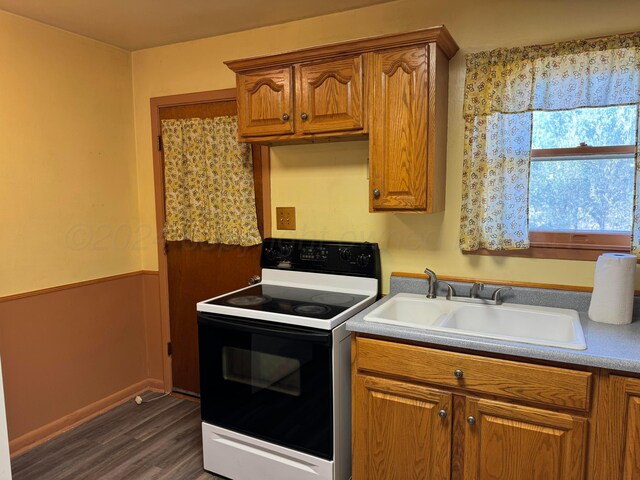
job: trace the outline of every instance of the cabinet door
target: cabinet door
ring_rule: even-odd
[[[597,427],[596,452],[596,473],[593,477],[599,480],[636,480],[640,478],[640,379],[610,375],[605,400],[600,406]]]
[[[291,88],[292,76],[292,67],[273,69],[237,74],[237,86],[239,133],[240,137],[252,137],[285,135],[293,133],[294,125],[292,108],[293,104],[292,97],[293,92]]]
[[[452,397],[449,393],[409,383],[361,375],[354,375],[353,432],[353,480],[416,480],[421,479],[438,480],[450,479],[452,414],[451,409]]]
[[[585,419],[562,413],[486,400],[466,398],[466,414],[467,424],[464,443],[464,480],[580,480],[584,479],[587,428]]]
[[[296,66],[296,116],[297,130],[305,134],[358,130],[363,129],[364,113],[362,67],[362,55],[338,60],[303,64]]]
[[[425,210],[427,194],[427,153],[428,131],[429,75],[428,47],[422,46],[381,52],[372,55],[370,70],[372,76],[370,80],[373,91],[373,100],[370,110],[370,210]]]

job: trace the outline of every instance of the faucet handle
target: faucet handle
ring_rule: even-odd
[[[471,286],[470,293],[470,297],[472,298],[476,298],[478,297],[478,293],[484,289],[484,284],[480,282],[476,282]]]
[[[447,292],[446,299],[448,300],[452,300],[452,297],[458,296],[457,295],[456,291],[452,285],[447,282],[443,281],[439,281],[439,284],[442,284],[446,286],[448,291]]]
[[[503,292],[509,291],[512,290],[512,287],[503,287],[496,289],[493,293],[492,298],[495,302],[498,305],[502,303],[502,296]]]

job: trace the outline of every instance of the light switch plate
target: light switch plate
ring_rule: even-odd
[[[278,230],[296,230],[295,207],[276,207],[277,227]]]

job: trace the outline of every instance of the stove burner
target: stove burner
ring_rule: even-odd
[[[305,315],[313,316],[323,314],[328,312],[332,309],[325,305],[307,304],[302,305],[294,306],[293,310],[296,314]]]
[[[273,299],[267,295],[247,295],[245,296],[235,297],[228,300],[227,301],[228,304],[236,306],[255,306],[264,304],[269,302]]]
[[[323,293],[312,296],[311,299],[315,302],[323,304],[336,305],[346,304],[354,301],[354,297],[351,295],[340,293],[331,293]]]

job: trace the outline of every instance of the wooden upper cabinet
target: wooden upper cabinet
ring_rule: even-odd
[[[362,55],[359,56],[320,62],[301,64],[295,67],[296,83],[296,115],[297,129],[302,133],[307,134],[342,131],[362,130],[364,126],[363,71]]]
[[[267,139],[282,142],[311,135],[324,134],[340,135],[345,134],[363,133],[366,118],[364,112],[363,66],[362,55],[327,61],[303,63],[292,66],[237,74],[239,130],[240,137],[248,141]]]
[[[239,131],[241,137],[255,137],[292,134],[294,130],[292,81],[293,73],[292,67],[287,67],[240,74],[237,75],[237,92]]]
[[[446,129],[447,107],[448,59],[434,44],[377,52],[372,55],[369,73],[372,95],[370,122],[370,211],[421,211],[430,213],[441,211],[444,207]]]
[[[373,80],[373,97],[371,122],[370,159],[372,195],[372,209],[426,209],[426,161],[428,136],[427,127],[428,104],[429,100],[428,49],[423,46],[414,48],[377,53],[373,55],[370,75]]]
[[[464,480],[512,479],[517,480],[584,480],[587,437],[587,420],[569,414],[481,399],[466,398],[466,426],[464,448]]]
[[[331,140],[355,140],[369,138],[370,170],[369,211],[417,212],[432,213],[444,210],[445,186],[448,62],[459,48],[443,25],[406,33],[367,38],[266,56],[224,62],[237,74],[239,133],[241,141],[273,145],[303,143]]]
[[[452,394],[411,383],[357,374],[354,378],[353,461],[353,480],[387,480],[393,478],[411,480],[429,479],[434,480],[450,480],[452,416]]]

